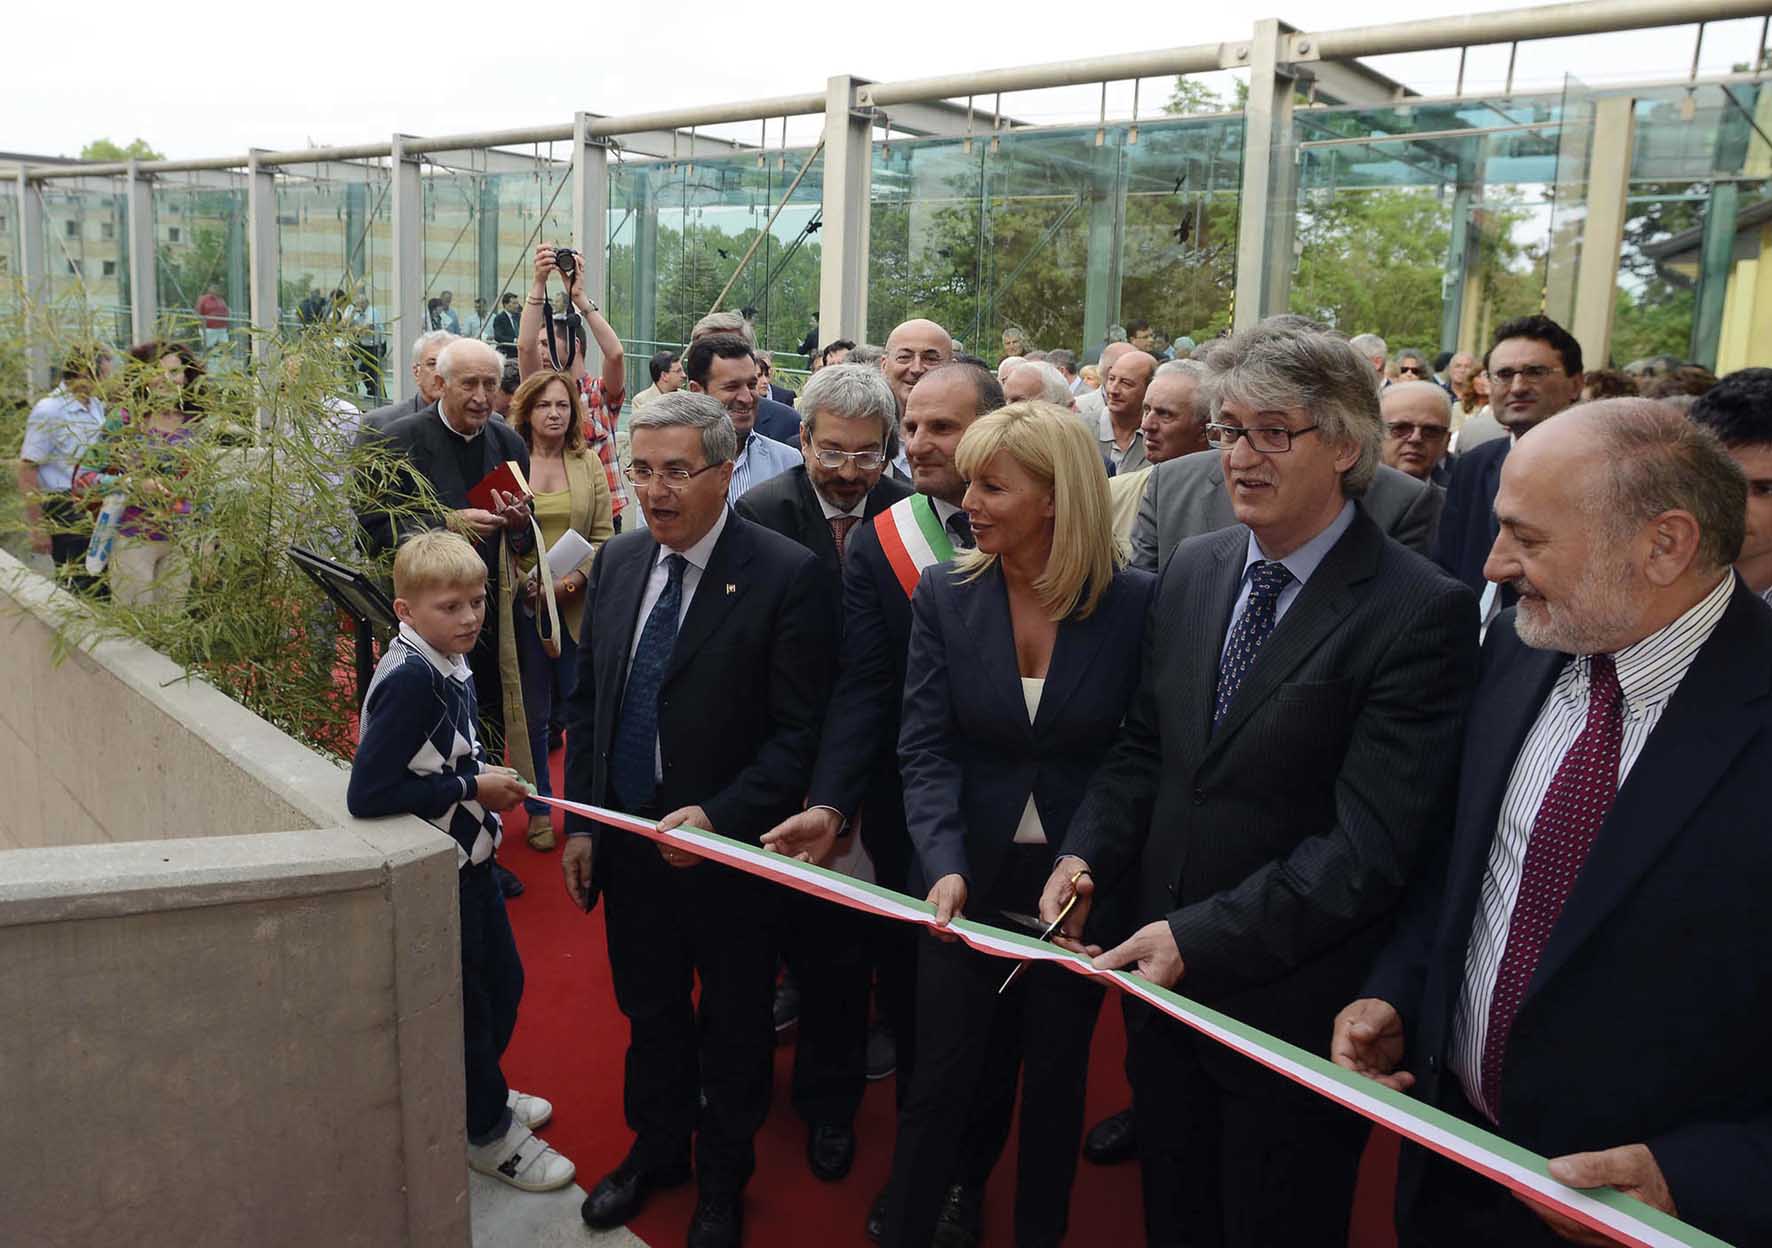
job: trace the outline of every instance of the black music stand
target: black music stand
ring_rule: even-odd
[[[380,588],[361,572],[297,546],[290,546],[287,552],[292,561],[318,586],[337,607],[351,617],[355,626],[355,662],[359,708],[365,699],[375,666],[374,644],[378,628],[384,636],[392,634],[399,626],[392,604]]]

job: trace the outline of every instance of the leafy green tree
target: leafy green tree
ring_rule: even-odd
[[[80,160],[112,162],[134,159],[145,161],[165,159],[164,155],[151,147],[141,138],[134,139],[126,146],[121,146],[104,136],[89,143],[79,153]]]

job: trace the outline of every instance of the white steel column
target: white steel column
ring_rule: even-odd
[[[1569,328],[1582,347],[1584,360],[1589,368],[1602,368],[1606,365],[1614,313],[1634,135],[1635,99],[1627,95],[1596,100],[1574,308],[1573,323]]]
[[[277,194],[274,167],[259,165],[260,150],[256,149],[249,154],[247,206],[248,285],[250,316],[254,353],[260,358],[274,339],[280,315],[278,304],[280,252],[276,218]]]
[[[1226,68],[1247,65],[1251,77],[1244,114],[1245,126],[1233,328],[1244,329],[1263,317],[1286,310],[1289,295],[1296,202],[1296,154],[1292,123],[1294,79],[1280,61],[1283,37],[1287,30],[1275,18],[1258,21],[1250,43],[1227,45]]]
[[[871,174],[871,121],[869,115],[854,110],[856,84],[848,75],[828,79],[824,131],[821,245],[820,338],[825,344],[844,337],[860,342],[867,341],[868,270]]]
[[[606,143],[590,135],[590,127],[595,119],[590,113],[576,112],[574,118],[574,133],[571,159],[573,246],[578,250],[584,271],[583,289],[593,304],[601,308],[607,303],[609,184]],[[594,339],[588,335],[585,346],[587,371],[595,375],[601,367],[602,355]]]
[[[127,229],[129,253],[128,264],[130,287],[131,333],[134,342],[146,342],[156,337],[157,313],[157,252],[151,180],[139,171],[138,162],[131,158],[126,179]]]
[[[423,228],[423,189],[419,157],[406,155],[404,145],[410,136],[394,135],[391,154],[392,302],[389,328],[389,379],[392,385],[391,402],[406,399],[414,393],[415,382],[405,364],[411,344],[427,327],[425,315],[425,286]]]
[[[42,304],[48,297],[45,230],[43,204],[36,185],[29,181],[25,169],[21,164],[16,182],[23,306],[21,320],[25,338],[27,378],[34,389],[48,384],[48,359],[40,331],[44,323]]]

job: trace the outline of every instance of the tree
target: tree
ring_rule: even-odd
[[[102,137],[87,144],[80,152],[79,159],[91,161],[118,162],[133,159],[144,161],[165,159],[164,155],[151,147],[142,139],[137,137],[126,147],[120,146],[107,137]]]

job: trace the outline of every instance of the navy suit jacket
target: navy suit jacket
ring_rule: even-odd
[[[1500,1134],[1549,1157],[1646,1142],[1665,1174],[1681,1218],[1735,1244],[1772,1244],[1772,1203],[1765,1190],[1772,1163],[1772,929],[1772,836],[1767,836],[1772,750],[1772,609],[1738,581],[1730,602],[1638,756],[1555,924],[1510,1032],[1501,1089]],[[1568,656],[1523,645],[1508,610],[1489,629],[1464,749],[1454,832],[1440,869],[1413,892],[1396,938],[1378,961],[1361,995],[1387,1000],[1402,1014],[1415,1095],[1434,1103],[1454,1096],[1458,1081],[1446,1068],[1471,931],[1507,784],[1521,748]],[[1399,1211],[1411,1208],[1423,1158],[1406,1147],[1398,1191]]]
[[[908,831],[917,853],[911,888],[918,897],[945,874],[964,876],[974,906],[990,892],[1031,794],[1051,844],[1062,838],[1098,765],[1105,759],[1136,688],[1154,576],[1132,569],[1119,571],[1089,617],[1061,621],[1037,715],[1030,724],[1021,684],[1007,592],[1000,569],[993,567],[970,582],[950,563],[925,569],[911,604],[913,617],[899,746]]]
[[[1485,442],[1456,458],[1447,490],[1434,550],[1434,561],[1480,596],[1485,590],[1483,568],[1499,531],[1493,512],[1503,462],[1513,443],[1510,435]]]
[[[799,808],[818,743],[835,659],[836,619],[822,570],[803,546],[730,514],[679,629],[660,693],[658,728],[664,775],[656,799],[663,813],[689,805],[702,805],[716,833],[752,843]],[[610,759],[642,597],[659,548],[648,529],[612,537],[593,562],[584,605],[576,687],[568,705],[566,796],[574,801],[608,805]],[[592,896],[609,882],[611,854],[593,855]],[[601,826],[569,813],[565,831],[601,837]]]
[[[792,407],[771,399],[760,399],[757,405],[754,429],[765,436],[798,449],[800,445],[801,418],[798,412]]]

